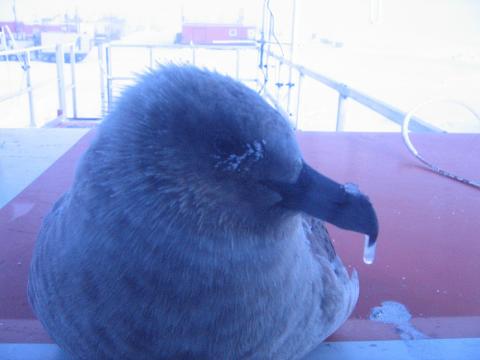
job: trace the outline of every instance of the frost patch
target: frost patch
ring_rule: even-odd
[[[254,161],[258,161],[263,158],[264,154],[264,150],[265,140],[260,141],[254,141],[252,145],[251,143],[246,144],[246,150],[242,155],[233,154],[229,155],[226,159],[218,162],[215,166],[216,168],[221,167],[226,170],[237,171],[243,163]],[[248,170],[248,166],[244,169]]]
[[[353,183],[347,183],[343,185],[345,191],[350,194],[353,195],[358,196],[360,193],[358,185],[357,185]]]
[[[371,320],[393,325],[403,340],[410,340],[427,339],[428,336],[419,331],[410,323],[411,315],[407,309],[403,304],[393,301],[384,301],[379,307],[375,307],[371,310],[370,319]]]

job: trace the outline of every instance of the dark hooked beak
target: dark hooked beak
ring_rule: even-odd
[[[325,176],[317,172],[304,162],[298,180],[294,183],[288,183],[269,181],[265,182],[264,184],[281,195],[282,199],[280,205],[289,209],[301,211],[330,223],[343,229],[349,230],[365,234],[369,236],[369,246],[374,246],[378,235],[378,222],[375,211],[367,196],[359,192],[355,184],[339,184]]]

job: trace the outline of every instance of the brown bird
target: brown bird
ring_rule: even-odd
[[[341,185],[315,171],[304,162],[290,124],[254,91],[226,76],[189,66],[167,65],[143,75],[137,84],[127,89],[101,125],[96,139],[80,161],[73,186],[55,205],[45,220],[39,234],[32,262],[28,289],[30,302],[38,317],[54,341],[76,359],[300,359],[345,322],[356,304],[359,288],[356,271],[350,277],[334,250],[322,220],[346,229],[368,234],[374,242],[378,233],[376,214],[367,197],[350,186]]]

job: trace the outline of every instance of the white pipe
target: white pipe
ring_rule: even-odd
[[[28,52],[24,55],[26,56],[25,60],[26,70],[25,68],[26,78],[26,87],[28,92],[29,108],[30,122],[29,126],[32,127],[37,127],[34,108],[33,90],[32,85],[30,67],[30,53]]]
[[[290,46],[290,63],[294,63],[294,47],[295,37],[296,15],[296,0],[293,0],[292,9],[292,23],[291,27]],[[291,93],[292,85],[291,87],[292,81],[292,67],[290,66],[289,65],[288,85],[287,83],[288,88],[287,97],[287,113],[291,114],[290,113]]]
[[[78,117],[77,110],[77,93],[76,86],[77,88],[76,79],[76,54],[75,47],[73,44],[70,48],[70,62],[71,78],[72,86],[71,84],[72,92],[72,100],[73,114],[73,118],[77,118]]]
[[[298,129],[299,119],[300,112],[301,96],[301,89],[303,77],[303,74],[300,72],[298,72],[298,79],[297,84],[298,82],[297,89],[297,103],[295,121],[295,129]]]
[[[57,77],[58,87],[59,105],[59,109],[57,114],[59,119],[61,120],[65,119],[66,115],[66,107],[65,88],[64,65],[64,53],[62,44],[58,44],[56,47],[56,59]]]
[[[106,114],[107,110],[106,104],[105,83],[105,78],[104,57],[104,49],[103,44],[99,44],[98,47],[98,59],[100,75],[100,85],[101,107],[101,113],[103,117]]]

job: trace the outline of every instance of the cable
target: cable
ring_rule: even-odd
[[[270,37],[273,37],[280,50],[282,57],[285,57],[282,45],[281,44],[275,33],[275,17],[271,9],[270,4],[270,0],[265,0],[264,2],[262,20],[262,28],[260,44],[260,62],[259,66],[262,72],[263,76],[263,82],[261,87],[258,92],[259,94],[263,92],[269,79],[268,72],[268,64],[264,64],[263,61],[265,54],[264,48],[266,43],[270,44],[272,44]],[[264,32],[265,24],[265,8],[267,9],[270,15],[269,20],[269,40],[267,43],[265,40]]]
[[[426,101],[418,105],[408,112],[404,119],[402,127],[402,136],[405,143],[410,152],[421,162],[425,165],[432,171],[441,175],[460,182],[473,187],[480,189],[480,181],[474,181],[451,173],[431,163],[421,156],[412,143],[409,136],[409,124],[412,117],[420,108],[426,105],[437,102],[444,102],[456,104],[462,106],[475,116],[480,123],[480,116],[470,107],[458,101],[449,99],[435,99]]]
[[[285,57],[284,52],[282,46],[275,33],[275,17],[270,7],[270,0],[266,0],[266,6],[270,14],[269,29],[269,35],[271,34],[279,47],[282,54],[282,57]]]
[[[260,46],[260,50],[259,69],[261,70],[263,77],[263,81],[262,85],[258,91],[259,94],[261,94],[265,88],[266,84],[268,80],[268,73],[266,70],[266,66],[263,62],[264,58],[265,34],[265,14],[266,0],[265,0],[263,5],[262,14],[262,26],[261,33]]]

